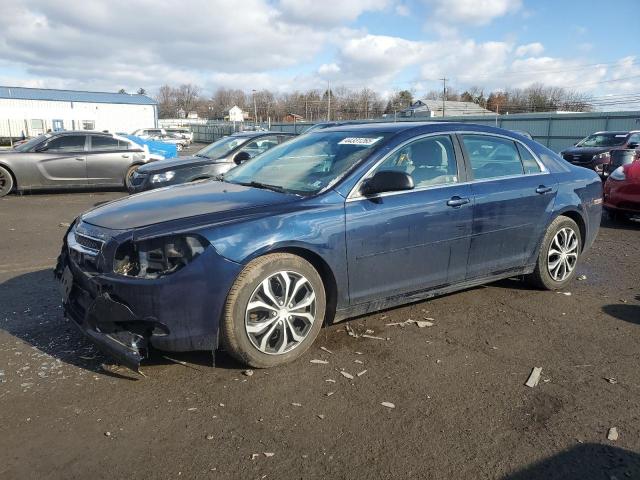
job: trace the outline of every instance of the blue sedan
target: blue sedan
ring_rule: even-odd
[[[304,135],[278,146],[227,173],[222,180],[170,187],[139,194],[103,205],[80,216],[66,234],[56,273],[61,282],[64,311],[96,344],[124,364],[136,370],[151,346],[165,351],[214,350],[221,348],[252,367],[271,367],[297,359],[311,346],[323,324],[518,275],[543,289],[561,289],[574,278],[579,258],[593,244],[601,220],[602,186],[596,172],[570,165],[547,148],[517,133],[485,126],[451,123],[379,123],[336,126]]]

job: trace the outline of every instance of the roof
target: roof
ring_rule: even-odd
[[[484,108],[477,104],[472,102],[456,101],[445,101],[444,103],[445,113],[449,115],[467,115],[490,114],[494,114],[494,112]],[[404,110],[424,111],[442,112],[443,108],[443,104],[442,100],[422,99],[413,103],[410,107]]]
[[[130,104],[153,105],[158,103],[146,95],[121,93],[100,92],[48,89],[17,87],[0,86],[0,99],[40,100],[51,101],[98,103]]]

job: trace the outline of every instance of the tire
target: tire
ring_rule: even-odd
[[[556,290],[565,287],[575,276],[582,248],[582,240],[580,230],[576,222],[566,216],[559,216],[549,226],[541,244],[534,272],[527,277],[528,282],[541,289],[550,290]],[[566,236],[560,232],[565,232]]]
[[[130,167],[129,167],[125,175],[124,182],[124,186],[128,191],[131,187],[131,181],[134,174],[136,172],[140,165],[134,165]]]
[[[14,183],[12,174],[6,169],[0,166],[0,197],[3,197],[7,195],[12,191],[14,187]]]
[[[226,302],[221,325],[221,341],[228,353],[241,362],[255,368],[266,368],[278,366],[293,361],[305,353],[315,340],[323,324],[326,310],[326,295],[322,279],[314,267],[307,261],[297,256],[284,253],[277,253],[263,256],[252,261],[239,274],[230,291]],[[289,291],[289,306],[283,301]],[[283,274],[289,279],[289,290],[286,289],[286,280]],[[291,311],[287,308],[292,305]]]

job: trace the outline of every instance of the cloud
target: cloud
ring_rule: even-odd
[[[521,45],[516,48],[515,53],[516,57],[537,56],[541,55],[544,51],[544,47],[540,42],[530,43],[525,45]]]
[[[480,26],[488,24],[495,19],[517,11],[522,7],[522,0],[426,0],[426,2],[434,7],[434,14],[435,20],[451,24],[465,24],[469,25]]]
[[[323,25],[340,25],[354,21],[364,12],[381,10],[387,7],[391,4],[391,0],[280,0],[278,4],[282,16],[285,20],[289,20],[306,24]]]

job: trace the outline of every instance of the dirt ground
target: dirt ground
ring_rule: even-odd
[[[208,353],[157,355],[143,366],[146,379],[121,368],[101,368],[107,360],[62,317],[59,296],[51,271],[68,222],[85,209],[125,194],[122,192],[11,196],[0,200],[0,479],[172,478],[307,479],[323,478],[546,479],[640,479],[640,257],[640,223],[613,224],[605,220],[594,248],[584,257],[578,273],[587,276],[562,293],[532,290],[518,280],[509,280],[349,321],[356,333],[369,329],[385,340],[348,336],[344,322],[324,329],[314,346],[299,362],[246,376],[243,367],[221,354],[214,369]],[[524,386],[533,366],[542,367],[542,377],[535,389]],[[385,326],[389,323],[432,318],[433,326]],[[609,427],[618,428],[618,441],[607,440]],[[313,359],[325,359],[329,364],[309,363]],[[341,374],[343,370],[354,375],[352,381]]]

